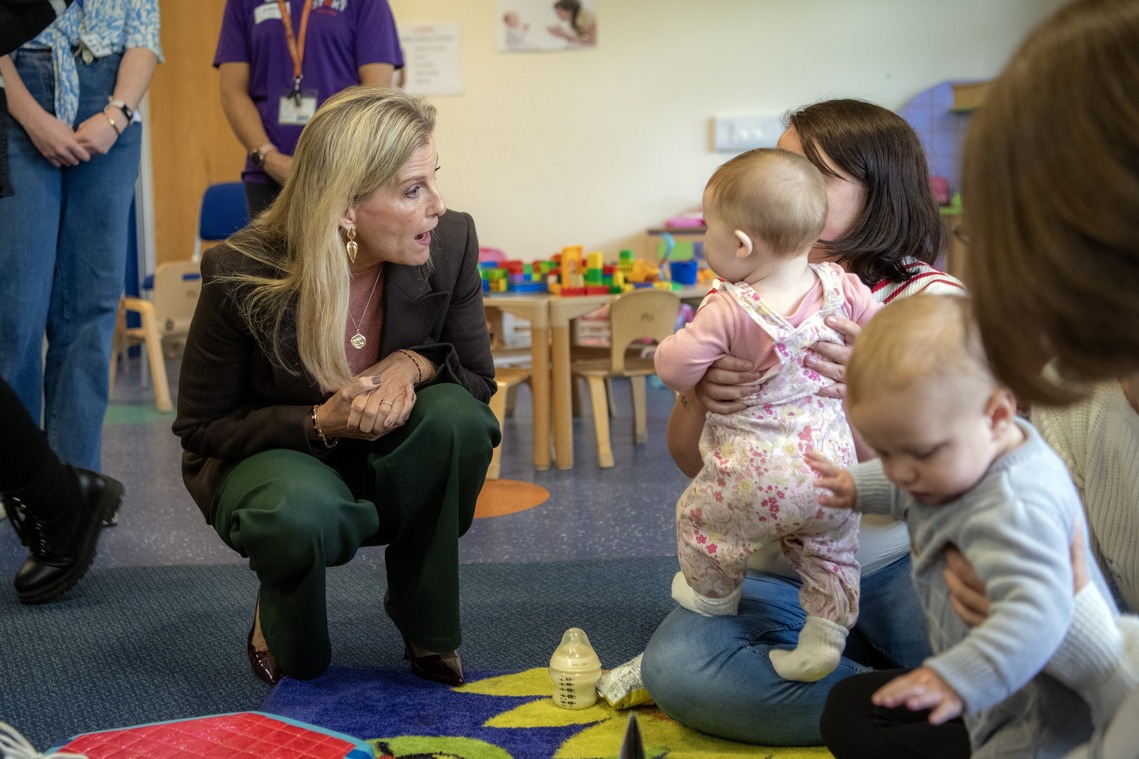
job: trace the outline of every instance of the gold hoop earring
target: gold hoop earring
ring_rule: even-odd
[[[358,244],[355,242],[356,232],[354,228],[348,228],[346,234],[348,239],[345,245],[346,252],[351,264],[354,264],[358,253]]]

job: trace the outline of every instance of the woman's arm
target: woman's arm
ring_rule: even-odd
[[[228,121],[234,133],[245,149],[247,154],[271,144],[256,106],[249,94],[250,64],[243,62],[225,62],[218,65],[222,107]],[[279,184],[283,184],[291,169],[292,156],[284,154],[274,146],[272,150],[266,152],[262,169]]]
[[[678,393],[667,426],[667,442],[669,451],[679,469],[688,477],[694,477],[702,468],[703,462],[699,452],[699,441],[704,425],[707,412],[697,398],[694,388]]]
[[[149,85],[158,62],[156,54],[148,48],[136,47],[125,50],[120,63],[112,98],[123,102],[133,111],[138,107]],[[76,131],[76,139],[88,152],[101,155],[106,154],[129,124],[123,111],[108,104],[101,113],[94,114],[80,123]]]
[[[583,25],[581,30],[577,32],[576,40],[583,44],[594,44],[596,37],[596,22],[590,19]]]
[[[392,85],[395,68],[393,64],[387,63],[373,63],[362,65],[358,67],[358,80],[361,85],[368,86],[391,87]]]
[[[127,49],[124,53],[120,64],[112,97],[123,102],[133,110],[137,109],[149,86],[158,63],[157,55],[148,48],[136,47]]]
[[[282,369],[275,371],[238,313],[236,285],[224,278],[240,255],[221,246],[206,252],[202,260],[203,285],[187,337],[179,379],[177,416],[172,431],[181,438],[183,449],[202,458],[240,459],[271,448],[285,448],[309,452],[321,446],[311,424],[311,404],[320,398],[308,377],[286,378]],[[293,384],[289,391],[281,390],[281,382]]]
[[[836,316],[828,316],[825,321],[827,325],[841,333],[845,339],[844,345],[827,341],[821,341],[814,344],[805,358],[805,365],[827,378],[833,380],[834,384],[819,391],[820,396],[838,398],[845,398],[846,392],[845,377],[846,365],[849,361],[853,345],[862,328],[859,324],[852,320]]]
[[[81,145],[72,129],[42,108],[25,86],[9,56],[2,56],[0,60],[0,76],[3,80],[9,111],[15,121],[26,131],[33,143],[46,160],[57,168],[77,165],[90,159],[90,153]]]
[[[700,471],[703,464],[699,451],[699,442],[707,411],[725,414],[736,412],[748,407],[739,400],[754,391],[754,385],[761,378],[761,374],[753,369],[751,361],[732,356],[727,356],[716,361],[696,386],[679,394],[672,410],[667,429],[667,442],[670,453],[680,470],[691,477]]]
[[[827,325],[839,331],[845,338],[844,344],[825,341],[817,342],[811,347],[804,360],[804,365],[816,371],[821,375],[834,381],[832,385],[820,389],[819,396],[843,399],[846,394],[845,373],[855,340],[863,328],[855,321],[836,316],[828,316],[826,320]],[[865,442],[857,430],[852,425],[851,429],[857,460],[861,462],[872,460],[877,457],[877,453]]]

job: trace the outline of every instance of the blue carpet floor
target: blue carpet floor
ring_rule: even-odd
[[[9,593],[0,596],[0,718],[14,725],[41,749],[81,732],[173,719],[261,708],[270,690],[249,674],[244,652],[250,599],[255,591],[255,575],[239,565],[113,568],[91,574],[65,603],[22,608]],[[614,666],[635,656],[672,605],[668,589],[675,558],[656,558],[517,564],[471,564],[462,566],[463,658],[471,672],[514,672],[546,665],[564,630],[574,625],[586,629],[605,666]],[[369,561],[358,561],[329,571],[329,617],[335,667],[330,682],[345,671],[361,678],[377,672],[413,687],[435,687],[407,676],[399,635],[380,609],[386,585],[382,568]],[[326,727],[359,726],[372,709],[351,711],[340,698],[330,702],[350,722]],[[320,680],[291,684],[286,690],[320,688]],[[295,711],[284,716],[306,718]]]

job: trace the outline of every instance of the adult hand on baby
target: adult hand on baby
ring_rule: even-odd
[[[752,361],[732,356],[725,356],[714,362],[694,388],[698,400],[709,411],[721,414],[735,413],[749,407],[740,400],[754,391],[754,383],[758,382],[762,375],[752,369]]]
[[[969,627],[976,627],[987,619],[989,611],[989,601],[984,584],[977,575],[972,566],[955,546],[951,545],[945,549],[946,563],[943,574],[949,590],[949,600],[956,613]],[[1079,522],[1075,525],[1070,551],[1073,573],[1074,593],[1078,593],[1090,580],[1083,536],[1083,525]]]
[[[989,612],[989,600],[983,583],[975,572],[972,566],[955,546],[950,545],[945,550],[946,564],[942,574],[949,590],[949,600],[957,615],[970,627],[978,626],[986,620]]]
[[[873,694],[871,700],[877,707],[894,708],[903,705],[911,711],[931,709],[928,722],[933,725],[938,725],[960,716],[963,710],[963,704],[957,693],[932,669],[921,667],[892,680]]]
[[[823,397],[844,398],[846,393],[845,377],[846,365],[849,361],[853,343],[863,329],[859,324],[851,320],[835,316],[827,316],[826,325],[841,333],[845,339],[845,344],[823,341],[817,342],[811,347],[804,360],[805,366],[834,381],[832,385],[822,388],[818,394]]]
[[[1070,550],[1073,573],[1074,589],[1076,594],[1090,582],[1090,575],[1086,558],[1085,543],[1083,537],[1083,523],[1078,519],[1073,532],[1073,539]]]
[[[827,507],[836,508],[853,509],[857,502],[857,492],[853,478],[849,472],[836,466],[828,459],[816,451],[811,450],[806,453],[806,461],[818,474],[817,485],[830,493],[821,493],[819,497],[819,503]]]

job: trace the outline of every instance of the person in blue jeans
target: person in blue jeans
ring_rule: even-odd
[[[818,721],[831,687],[841,679],[870,670],[919,666],[930,653],[921,606],[911,585],[908,538],[905,526],[886,517],[863,516],[858,559],[862,567],[860,615],[836,670],[814,683],[784,681],[773,669],[769,655],[773,649],[793,650],[806,619],[798,601],[800,583],[775,544],[753,555],[736,616],[705,618],[680,607],[670,613],[655,632],[643,653],[641,679],[656,704],[673,719],[706,733],[752,744],[800,746],[822,744]],[[881,303],[915,294],[963,294],[961,283],[931,265],[944,248],[944,232],[929,187],[928,165],[915,132],[901,117],[885,108],[859,100],[830,100],[793,111],[777,146],[808,157],[825,176],[828,194],[828,214],[822,236],[809,260],[830,261],[861,277]],[[691,476],[703,465],[698,445],[706,410],[729,414],[743,409],[738,401],[760,377],[743,361],[729,357],[718,360],[695,388],[680,392],[668,426],[669,448],[680,469]],[[845,363],[860,328],[848,320],[831,318],[827,323],[845,335],[846,345],[819,343],[805,365],[836,381],[826,392],[842,396]],[[894,206],[890,198],[906,200]]]
[[[12,524],[23,544],[29,547],[29,554],[18,570],[13,582],[19,600],[26,604],[44,603],[56,599],[80,580],[94,558],[101,522],[112,518],[122,499],[122,483],[95,473],[70,467],[59,460],[11,387],[0,378],[0,419],[4,420],[5,434],[0,437],[0,495]],[[6,55],[54,21],[72,0],[52,4],[46,0],[0,1],[0,55]],[[0,88],[0,199],[14,195],[8,176],[6,138],[8,116],[6,96]]]
[[[101,430],[109,393],[109,362],[117,309],[123,289],[131,205],[139,166],[142,131],[132,120],[160,56],[157,0],[88,0],[74,3],[43,32],[0,61],[12,123],[8,136],[9,173],[16,195],[0,203],[0,344],[0,376],[10,383],[34,420],[42,419],[50,447],[68,464],[94,472],[100,469]]]

